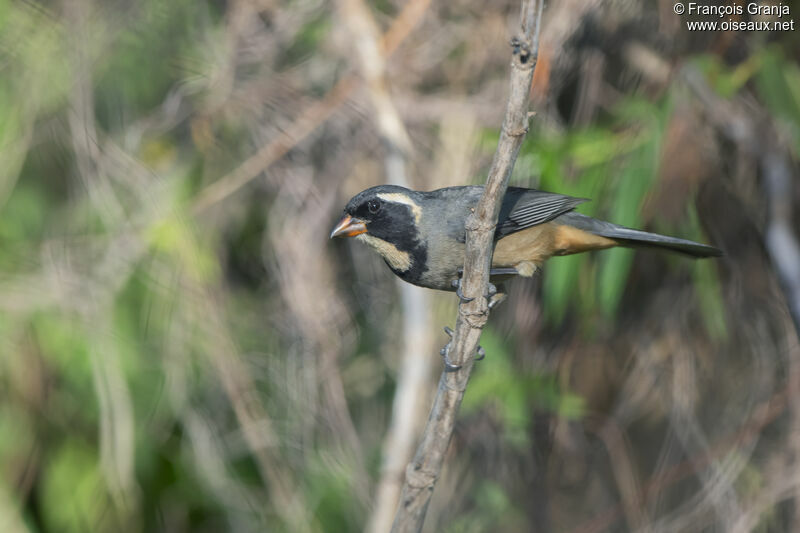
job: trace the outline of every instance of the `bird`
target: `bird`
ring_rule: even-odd
[[[465,248],[467,218],[474,209],[483,192],[484,186],[456,186],[425,192],[392,185],[379,185],[360,192],[347,203],[342,217],[331,232],[330,237],[353,237],[371,247],[382,257],[393,273],[405,281],[426,288],[448,291],[457,290],[453,282],[461,277]],[[506,279],[513,276],[530,277],[552,256],[560,256],[620,246],[657,248],[697,258],[721,256],[722,252],[714,247],[683,239],[637,230],[586,216],[575,211],[577,206],[590,200],[533,189],[509,187],[503,198],[494,237],[491,279]]]
[[[375,250],[383,259],[393,273],[406,282],[431,289],[455,292],[465,302],[460,283],[464,263],[467,218],[474,210],[484,190],[483,186],[457,186],[428,191],[417,191],[394,185],[379,185],[364,190],[350,199],[341,218],[332,230],[330,237],[353,237]],[[487,296],[490,309],[506,298],[503,282],[515,277],[532,277],[550,257],[618,247],[642,247],[655,248],[699,258],[721,256],[722,252],[714,247],[687,240],[634,229],[601,220],[576,212],[574,208],[589,200],[530,188],[508,187],[502,201],[494,236],[489,290]]]

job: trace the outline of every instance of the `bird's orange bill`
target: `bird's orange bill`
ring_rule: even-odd
[[[337,237],[353,237],[361,234],[366,233],[367,229],[364,221],[354,218],[349,215],[345,215],[336,225],[330,235],[330,238]]]

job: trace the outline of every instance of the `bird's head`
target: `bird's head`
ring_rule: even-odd
[[[344,214],[331,233],[330,237],[355,237],[374,248],[395,271],[407,271],[413,264],[413,251],[420,245],[419,226],[422,215],[419,193],[397,186],[382,185],[366,189],[352,198],[344,209]]]

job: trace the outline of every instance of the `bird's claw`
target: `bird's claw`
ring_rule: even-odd
[[[472,301],[476,298],[472,297],[468,298],[463,295],[461,278],[457,278],[451,282],[451,286],[456,288],[456,294],[459,299],[461,303],[467,303]]]
[[[490,282],[488,285],[488,289],[487,298],[491,298],[493,296],[497,294],[498,290],[496,286],[492,283]]]
[[[455,372],[461,369],[463,365],[455,365],[450,362],[446,357],[444,363],[444,364],[446,373],[450,373]]]
[[[452,329],[448,326],[444,326],[444,331],[448,336],[451,340],[439,351],[444,360],[445,372],[454,372],[460,369],[462,365],[456,365],[451,362],[449,358],[449,351],[452,340],[454,333]]]
[[[449,358],[449,352],[454,333],[452,329],[445,325],[444,332],[451,338],[451,342],[449,342],[439,351],[444,360],[445,372],[454,372],[461,369],[463,365],[457,365],[452,363]],[[478,346],[476,353],[475,361],[479,361],[485,359],[486,353],[482,346]]]
[[[464,297],[462,290],[462,278],[460,277],[451,281],[451,286],[456,288],[456,293],[461,303],[467,303],[473,301],[475,297]],[[492,309],[500,301],[494,301],[493,298],[498,293],[498,289],[491,281],[488,285],[487,294],[483,295],[489,302],[489,308]]]

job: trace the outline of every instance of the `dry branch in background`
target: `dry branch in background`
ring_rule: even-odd
[[[336,110],[349,99],[353,91],[358,85],[358,79],[354,74],[341,77],[322,99],[306,109],[292,124],[289,130],[265,145],[228,174],[209,185],[198,194],[193,203],[192,208],[195,213],[200,213],[209,207],[227,198],[249,183],[286,154],[332,116]],[[385,56],[391,55],[407,36],[420,19],[431,0],[416,0],[408,3],[394,21],[381,40],[381,50]]]
[[[788,306],[793,318],[796,330],[800,336],[800,244],[794,230],[792,207],[792,171],[789,157],[777,142],[764,155],[761,163],[764,176],[764,186],[770,205],[770,218],[765,236],[765,241],[774,266],[783,286]]]
[[[466,246],[463,281],[463,292],[466,297],[475,299],[460,304],[449,356],[454,365],[462,365],[458,371],[442,373],[431,413],[413,462],[408,466],[403,492],[392,530],[396,532],[409,532],[421,530],[436,480],[439,476],[452,435],[456,417],[471,371],[480,336],[489,314],[486,299],[482,296],[487,293],[492,252],[492,241],[501,203],[518,153],[528,129],[528,102],[538,51],[543,1],[522,0],[520,35],[511,40],[512,54],[509,98],[498,144],[483,194],[473,214],[468,217],[466,224]]]
[[[402,338],[404,343],[396,382],[397,386],[392,405],[392,414],[382,452],[382,466],[371,513],[364,530],[369,533],[379,533],[390,529],[402,485],[404,467],[412,457],[414,440],[424,416],[423,402],[429,366],[429,345],[430,298],[425,290],[398,280],[396,282],[401,294],[403,327]],[[385,154],[384,163],[387,180],[390,184],[410,187],[407,171],[409,155],[412,149],[409,136],[389,92],[386,77],[385,53],[380,44],[380,33],[367,5],[361,0],[340,0],[338,8],[356,52],[360,70],[365,82],[375,114],[376,126],[384,143]],[[418,13],[424,12],[430,0],[418,0],[412,3],[421,5]]]

